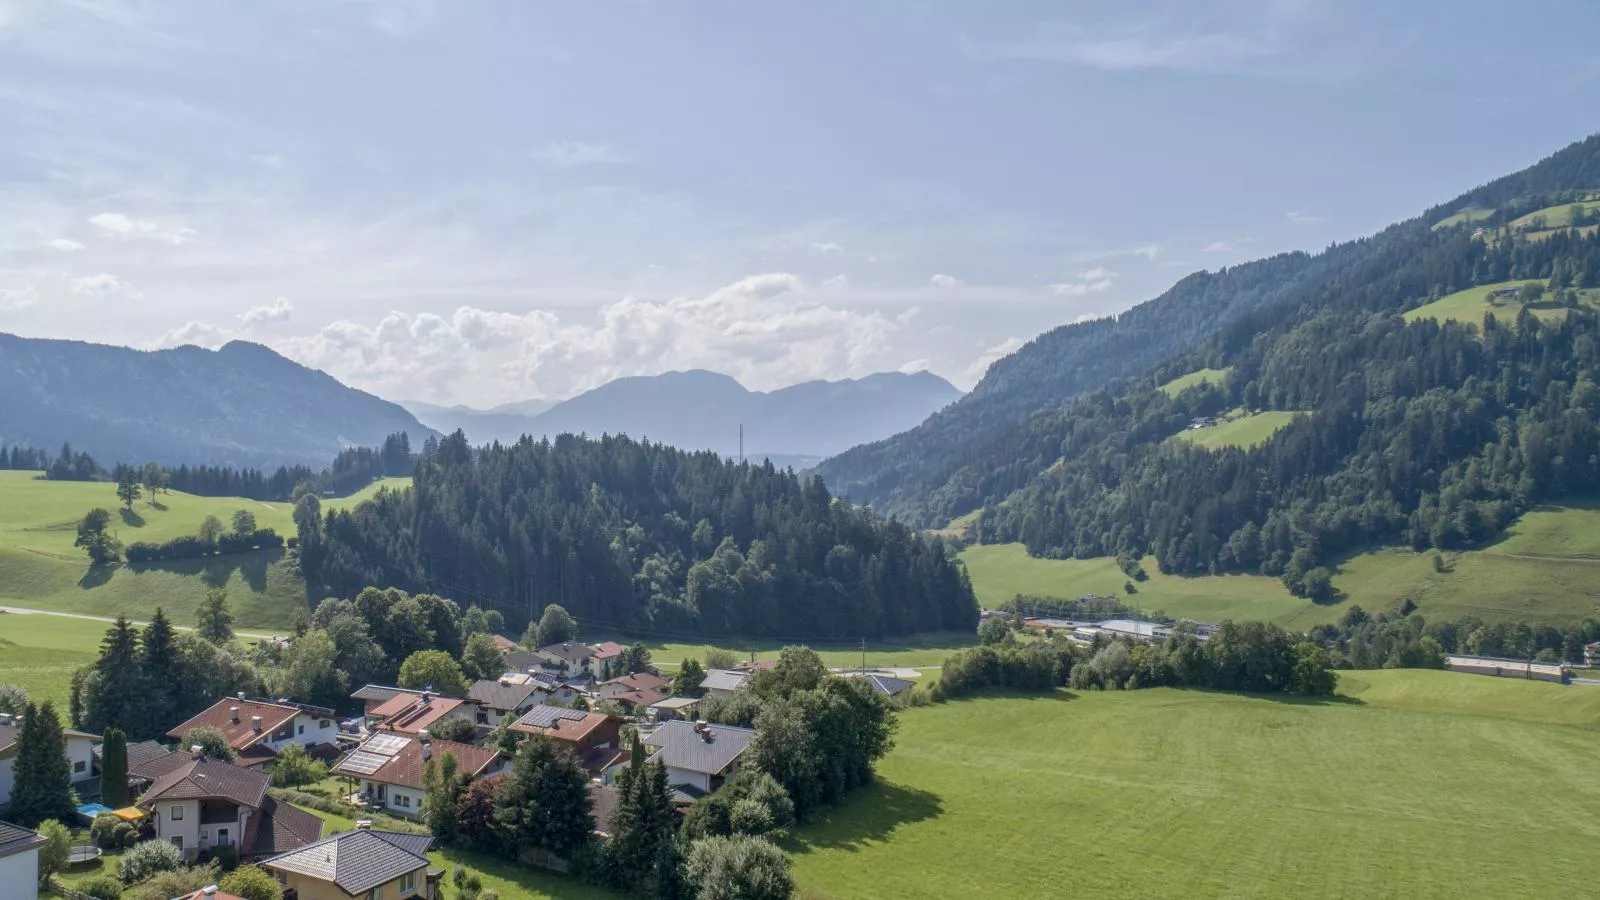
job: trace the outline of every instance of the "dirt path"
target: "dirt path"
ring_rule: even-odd
[[[44,615],[108,623],[114,623],[116,618],[101,616],[6,606],[0,606],[0,613],[23,615]],[[278,635],[257,632],[235,631],[236,636],[242,638],[263,639],[276,637]],[[174,625],[175,629],[183,631],[194,631],[192,626]],[[143,621],[129,620],[132,625],[142,627],[149,623]]]

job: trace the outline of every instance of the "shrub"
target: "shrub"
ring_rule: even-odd
[[[310,756],[302,745],[292,744],[285,747],[273,764],[271,776],[273,784],[280,786],[294,786],[314,783],[322,780],[327,774],[327,765]]]
[[[96,846],[104,850],[111,850],[121,847],[121,842],[117,832],[118,826],[126,826],[131,829],[128,823],[109,813],[102,813],[96,817],[91,825],[90,832],[91,842]]]
[[[142,883],[132,887],[124,894],[125,900],[169,900],[189,894],[217,882],[217,869],[215,863],[159,873]]]
[[[40,822],[36,831],[47,840],[39,849],[37,857],[40,882],[46,880],[56,872],[65,867],[72,848],[72,837],[70,829],[59,821],[51,819]]]
[[[242,897],[246,900],[282,900],[282,890],[275,878],[266,871],[256,866],[252,865],[240,868],[224,877],[218,886],[221,891]]]
[[[137,844],[122,857],[120,865],[119,875],[124,885],[129,885],[144,881],[154,875],[163,872],[169,872],[180,868],[182,864],[181,852],[176,846],[164,840],[153,840]]]
[[[684,869],[686,880],[694,886],[696,900],[785,900],[792,895],[794,886],[787,857],[775,846],[765,839],[746,836],[705,838],[694,842],[690,847]]]
[[[224,872],[230,872],[238,868],[238,851],[236,846],[214,847],[211,852],[212,858],[216,865]]]
[[[114,835],[116,839],[117,847],[126,850],[130,849],[137,845],[140,839],[140,835],[138,829],[130,823],[122,822],[115,830]]]
[[[100,874],[82,880],[77,886],[78,891],[96,900],[120,900],[122,893],[122,883],[115,877],[109,874]]]

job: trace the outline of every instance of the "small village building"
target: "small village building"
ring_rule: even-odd
[[[331,774],[352,779],[357,785],[357,792],[368,805],[409,818],[420,813],[424,797],[423,774],[428,761],[448,753],[456,759],[456,773],[475,779],[502,772],[507,764],[504,755],[494,748],[390,733],[378,733],[337,762],[330,770]]]
[[[668,683],[666,679],[654,673],[642,672],[622,676],[603,682],[595,688],[595,694],[598,699],[607,700],[615,699],[618,695],[631,692],[646,691],[662,692]]]
[[[101,740],[99,736],[71,729],[63,729],[64,749],[68,758],[71,783],[80,786],[98,777],[99,771],[96,761],[95,750]],[[23,720],[21,715],[9,715],[0,713],[0,808],[10,802],[14,786],[14,768]]]
[[[619,692],[608,699],[617,704],[629,715],[641,717],[646,715],[648,709],[658,702],[669,699],[669,695],[661,691],[648,689]]]
[[[569,641],[557,644],[546,645],[534,651],[541,667],[547,671],[568,678],[591,675],[590,668],[593,652],[589,646],[581,643]]]
[[[398,695],[374,709],[368,718],[375,723],[375,729],[406,735],[418,735],[426,733],[431,726],[446,719],[457,719],[477,725],[477,705],[459,698],[441,697],[425,691],[418,695],[404,694]]]
[[[627,652],[627,648],[615,642],[603,642],[590,645],[591,654],[589,665],[589,670],[592,677],[596,679],[605,679],[607,666],[616,662]]]
[[[1570,674],[1565,667],[1557,663],[1547,663],[1480,657],[1446,656],[1446,669],[1454,672],[1516,678],[1561,683],[1570,683]]]
[[[329,709],[281,700],[275,701],[250,699],[240,694],[220,701],[166,733],[168,738],[179,740],[192,728],[208,726],[218,729],[227,741],[239,764],[249,767],[260,767],[276,758],[282,747],[298,743],[310,750],[323,744],[323,749],[313,754],[331,758],[337,751],[338,726],[334,712]]]
[[[641,737],[650,762],[658,762],[666,768],[669,785],[691,801],[719,789],[726,780],[741,771],[743,757],[756,736],[756,730],[731,726],[677,720],[663,723],[648,735]]]
[[[910,680],[897,678],[879,673],[873,672],[848,672],[845,676],[863,680],[872,688],[874,692],[886,697],[895,697],[914,687],[916,682]]]
[[[505,719],[509,718],[514,721],[535,706],[543,705],[549,694],[548,686],[526,673],[508,672],[496,680],[479,680],[469,689],[467,699],[477,705],[476,720],[479,725],[497,726]]]
[[[36,887],[39,881],[39,849],[47,842],[44,837],[31,830],[0,821],[0,897],[30,898],[37,895]]]
[[[542,705],[531,710],[511,726],[510,730],[525,734],[546,736],[568,748],[592,777],[605,779],[622,763],[626,762],[630,754],[620,746],[621,718],[598,712],[569,709]]]
[[[492,634],[491,639],[495,648],[503,652],[508,652],[518,650],[520,646],[515,640],[500,634]]]
[[[363,715],[370,720],[374,712],[380,707],[397,696],[404,694],[408,694],[414,697],[420,697],[425,691],[418,689],[409,689],[386,685],[368,684],[352,693],[352,699],[363,701]]]
[[[1586,645],[1584,649],[1584,661],[1586,667],[1595,667],[1600,666],[1600,642],[1594,642]]]
[[[406,898],[439,900],[437,878],[430,878],[428,853],[432,846],[433,836],[382,831],[359,826],[355,830],[337,834],[296,850],[264,860],[260,865],[276,877],[285,894],[298,900],[402,900]]]
[[[706,675],[700,686],[707,697],[723,698],[730,695],[741,687],[752,677],[750,671],[745,671],[722,669],[712,669],[707,671]]]
[[[697,716],[698,707],[701,701],[699,698],[683,697],[672,697],[653,704],[646,713],[657,721],[694,720]]]
[[[301,847],[321,837],[322,819],[287,804],[281,804],[266,794],[271,779],[262,771],[193,755],[188,761],[155,781],[138,803],[139,808],[148,812],[158,839],[171,842],[191,861],[204,851],[222,847],[235,847],[241,860],[253,859]]]

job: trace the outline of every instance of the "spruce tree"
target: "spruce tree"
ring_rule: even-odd
[[[141,652],[140,668],[148,691],[145,703],[145,715],[157,723],[175,720],[176,698],[181,686],[179,677],[179,656],[175,641],[175,631],[161,607],[157,607],[151,621],[144,630],[140,638]]]
[[[62,727],[52,702],[47,700],[38,705],[30,703],[25,711],[18,739],[17,755],[14,765],[14,789],[8,817],[18,823],[31,828],[48,819],[70,821],[75,814],[71,791],[70,770]]]
[[[673,808],[665,768],[659,764],[645,762],[645,752],[639,737],[634,735],[630,765],[617,776],[618,801],[610,825],[611,839],[608,849],[614,868],[625,887],[639,894],[649,893],[658,875],[657,866],[663,851],[663,844],[672,841],[677,822]]]
[[[82,726],[92,733],[115,725],[136,739],[152,735],[161,725],[145,713],[139,634],[126,618],[120,616],[102,639],[100,658],[81,682]]]
[[[105,730],[101,750],[102,804],[117,810],[129,804],[130,799],[128,789],[128,762],[126,736],[120,729],[114,727]]]
[[[545,736],[537,735],[527,739],[521,746],[508,779],[495,798],[494,821],[506,845],[546,850],[561,857],[569,857],[586,843],[593,828],[587,776],[572,753]]]

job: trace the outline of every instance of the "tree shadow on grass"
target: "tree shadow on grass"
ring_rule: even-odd
[[[859,851],[872,842],[886,839],[901,826],[932,819],[942,814],[942,799],[932,792],[880,780],[853,793],[841,804],[822,812],[804,826],[802,835],[792,835],[782,842],[785,850],[795,853],[806,853],[816,850],[838,850]]]
[[[1252,693],[1193,688],[1187,689],[1195,693],[1229,696],[1293,706],[1363,706],[1367,705],[1365,700],[1340,694],[1329,696],[1313,696],[1285,693]]]
[[[208,587],[215,588],[225,587],[236,572],[242,577],[252,592],[259,593],[266,591],[268,570],[272,564],[284,558],[285,551],[280,549],[220,555],[193,559],[155,561],[128,566],[135,574],[158,571],[198,578]]]
[[[142,527],[146,524],[146,520],[136,512],[123,506],[118,511],[124,524],[130,527]]]
[[[104,585],[109,582],[118,566],[110,564],[92,564],[85,572],[78,582],[78,586],[83,589],[93,589]]]
[[[1059,688],[1043,692],[1001,689],[985,690],[972,694],[946,699],[945,703],[964,703],[997,699],[1011,699],[1041,702],[1068,702],[1078,699],[1078,694],[1063,688]]]
[[[158,511],[165,512],[169,510],[169,508],[158,500],[154,499],[150,499],[147,504],[152,508]]]

